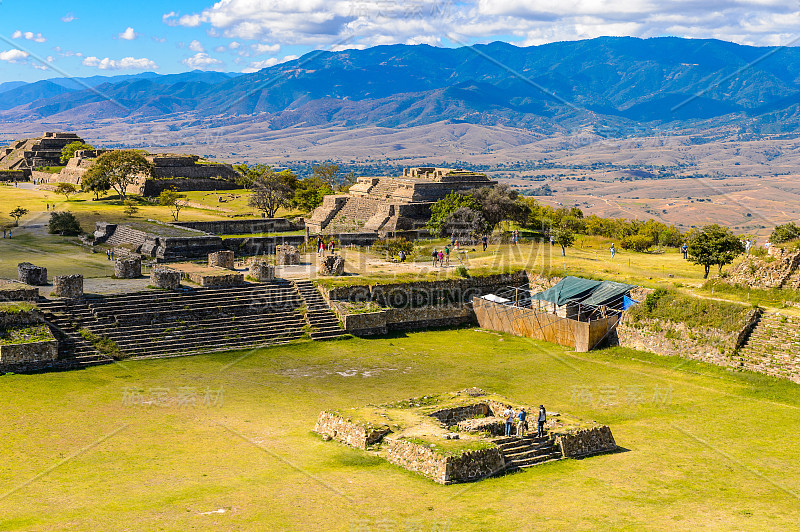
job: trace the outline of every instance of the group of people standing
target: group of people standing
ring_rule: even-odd
[[[504,433],[506,437],[511,436],[513,426],[516,419],[516,436],[520,437],[524,437],[528,426],[527,420],[528,414],[523,407],[517,414],[511,407],[507,407],[503,414],[505,420],[504,425]],[[547,418],[545,407],[540,404],[537,420],[538,426],[537,437],[544,437],[544,428]]]
[[[434,248],[431,255],[432,257],[432,263],[434,267],[439,266],[450,266],[450,250],[449,246],[445,246],[443,250],[436,249]]]
[[[324,241],[321,236],[317,236],[317,250],[318,256],[325,256],[326,248],[332,256],[335,251],[335,241],[331,240],[327,245]]]

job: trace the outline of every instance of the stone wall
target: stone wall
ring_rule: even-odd
[[[53,279],[53,286],[54,284],[53,295],[64,298],[78,299],[83,297],[83,276],[78,274],[79,275],[71,275],[55,276]]]
[[[0,301],[28,301],[33,302],[38,300],[39,294],[38,288],[23,283],[11,281],[4,281],[0,280]]]
[[[504,470],[505,464],[503,456],[499,449],[495,447],[465,452],[459,455],[451,456],[445,456],[423,445],[405,439],[390,439],[387,443],[387,460],[394,464],[427,477],[438,483],[443,484],[479,480],[498,473]]]
[[[233,251],[226,250],[208,254],[208,265],[211,267],[218,267],[233,270],[235,269],[234,260],[235,259]]]
[[[119,259],[115,261],[114,268],[114,276],[119,279],[133,279],[141,277],[142,273],[141,263],[141,259],[137,258],[129,258],[125,259]]]
[[[617,449],[616,443],[609,427],[607,426],[601,426],[588,429],[579,430],[569,433],[554,434],[556,443],[559,446],[564,457],[569,458],[577,458],[605,452],[613,451]]]
[[[18,280],[22,283],[34,286],[43,286],[47,285],[47,269],[44,267],[36,266],[28,262],[18,263]]]
[[[180,192],[199,191],[234,190],[240,188],[235,182],[222,179],[214,179],[209,177],[185,178],[176,178],[146,179],[138,183],[134,187],[135,193],[148,197],[154,197],[159,195],[162,191],[170,189],[175,189]],[[213,171],[206,170],[203,172],[209,172],[214,175]],[[188,170],[183,170],[179,173],[187,173]],[[206,165],[198,165],[199,168]]]
[[[244,285],[244,274],[237,272],[231,272],[225,269],[220,269],[218,273],[196,272],[184,272],[183,275],[191,281],[203,287],[220,288]]]
[[[287,245],[280,245],[276,247],[276,264],[280,266],[285,265],[300,265],[300,255],[299,251],[295,246]]]
[[[751,255],[746,255],[740,263],[729,270],[727,278],[722,278],[726,283],[760,289],[782,288],[800,263],[800,252],[790,253],[781,248],[772,246],[769,251],[769,259],[764,259]]]
[[[275,280],[275,267],[263,260],[257,260],[251,262],[249,266],[249,277],[259,282]]]
[[[13,182],[28,181],[31,171],[29,170],[0,170],[0,182]]]
[[[151,271],[151,284],[157,288],[163,289],[174,290],[180,288],[181,274],[180,272],[166,268],[155,267]]]
[[[25,310],[17,312],[0,312],[0,329],[6,329],[12,327],[22,327],[44,323],[44,318],[41,312],[37,309],[30,310]]]
[[[254,219],[225,220],[217,221],[189,222],[176,222],[172,225],[199,230],[212,234],[251,234],[296,231],[303,228],[302,220],[297,224],[285,218],[259,218]]]
[[[339,255],[331,255],[325,257],[319,262],[318,271],[319,274],[327,276],[340,276],[344,274],[345,260]]]
[[[314,432],[324,435],[327,435],[338,441],[360,449],[364,449],[382,440],[385,435],[391,432],[388,426],[384,425],[380,425],[376,426],[365,423],[358,423],[346,418],[338,412],[330,411],[323,411],[319,416],[314,428]]]
[[[429,414],[447,427],[457,424],[462,421],[480,416],[486,416],[492,414],[491,410],[487,404],[480,403],[466,406],[450,408],[437,411]]]
[[[34,369],[56,360],[58,356],[58,342],[54,339],[49,341],[35,342],[16,344],[0,345],[0,368],[6,371],[12,369],[20,370],[27,369]]]
[[[293,236],[278,236],[256,237],[226,238],[222,240],[221,245],[228,249],[233,251],[240,255],[253,255],[276,254],[277,247],[282,245],[301,246],[305,241],[305,237],[301,235],[295,235]]]

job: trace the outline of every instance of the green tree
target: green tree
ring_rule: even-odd
[[[510,188],[505,184],[488,187],[483,187],[471,190],[469,194],[477,201],[480,206],[479,210],[492,229],[494,229],[501,221],[508,220],[524,223],[527,219],[529,215],[529,207],[520,198],[518,192]]]
[[[472,195],[455,192],[451,192],[444,198],[438,201],[431,206],[431,217],[428,222],[427,226],[432,235],[447,236],[447,227],[445,227],[445,222],[450,215],[460,208],[467,208],[473,211],[481,212],[481,205]]]
[[[636,235],[631,235],[623,238],[620,244],[622,248],[627,250],[631,249],[638,252],[645,252],[652,246],[654,242],[651,236],[644,234],[638,234]]]
[[[776,226],[769,238],[769,241],[774,244],[780,244],[800,237],[800,228],[793,222],[789,222],[789,223]]]
[[[310,177],[300,181],[291,202],[292,206],[300,209],[305,212],[311,212],[322,204],[325,196],[333,193],[333,189],[325,182],[318,178]]]
[[[127,186],[134,184],[138,178],[153,176],[153,166],[140,151],[132,150],[116,150],[101,154],[84,176],[84,179],[104,178],[108,180],[111,186],[119,195],[120,199],[124,202],[126,195]]]
[[[284,170],[276,173],[271,167],[267,166],[254,182],[248,204],[264,212],[268,218],[273,218],[280,207],[288,207],[291,203],[299,184],[297,176],[290,170]]]
[[[19,206],[10,212],[10,216],[15,220],[14,226],[19,226],[19,219],[23,216],[27,215],[29,213],[28,209]]]
[[[338,176],[340,169],[339,165],[330,163],[323,163],[322,165],[316,166],[312,166],[312,178],[317,178],[328,184],[331,189],[335,189],[338,183]]]
[[[54,191],[59,194],[64,195],[66,200],[68,200],[70,195],[72,195],[78,192],[78,187],[71,183],[58,183]]]
[[[491,227],[480,211],[467,207],[459,207],[448,215],[445,219],[440,228],[441,235],[450,235],[455,234],[459,241],[477,241],[481,235],[485,234],[491,231]]]
[[[76,151],[83,150],[91,150],[95,148],[93,146],[83,142],[77,141],[68,144],[62,148],[61,153],[61,163],[66,164],[74,155]]]
[[[250,166],[246,164],[238,164],[233,167],[237,174],[236,183],[243,188],[249,189],[253,187],[258,177],[265,173],[269,167],[264,164],[258,164]]]
[[[185,195],[180,193],[175,189],[165,189],[160,194],[158,200],[160,205],[169,207],[172,215],[175,221],[178,221],[179,212],[186,206]]]
[[[744,252],[744,246],[738,237],[729,229],[716,224],[704,226],[701,230],[692,230],[687,237],[688,257],[690,261],[704,267],[704,278],[708,278],[710,267],[714,265],[718,266],[720,273],[723,266],[730,263],[740,254]]]
[[[76,217],[71,212],[52,212],[50,218],[48,226],[48,232],[51,234],[59,234],[63,236],[75,236],[82,233],[82,229]]]
[[[562,252],[562,256],[565,256],[565,249],[573,244],[575,240],[575,233],[566,225],[554,227],[551,231],[551,235],[553,238],[554,242],[561,246]]]
[[[82,189],[95,195],[95,199],[99,199],[100,195],[107,192],[111,189],[111,183],[108,176],[95,173],[86,172],[88,173],[82,178],[81,183]]]
[[[139,211],[139,207],[130,199],[126,199],[124,203],[125,207],[124,208],[124,213],[129,217],[133,217]]]

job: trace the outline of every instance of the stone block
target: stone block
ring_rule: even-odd
[[[141,275],[141,259],[137,258],[132,258],[128,259],[120,259],[115,261],[114,270],[115,270],[114,277],[121,279],[130,279],[139,278]]]
[[[318,269],[318,273],[322,275],[335,276],[340,276],[344,274],[344,259],[339,255],[332,255],[323,258],[320,262]]]
[[[211,267],[219,267],[232,270],[235,269],[234,260],[234,252],[226,250],[210,253],[208,256],[208,265]]]
[[[289,245],[278,245],[276,248],[276,262],[278,266],[293,265],[300,265],[300,252],[295,246]]]
[[[83,276],[78,274],[79,275],[73,275],[55,276],[53,279],[54,286],[53,295],[63,298],[78,299],[83,297]]]
[[[33,286],[42,286],[47,285],[47,269],[44,267],[36,266],[28,262],[18,263],[18,280],[23,283]]]
[[[265,261],[254,261],[250,263],[249,272],[249,276],[253,279],[260,282],[274,280],[275,276],[275,267]]]
[[[151,271],[151,284],[157,288],[173,290],[180,288],[181,275],[180,272],[167,268],[162,267],[160,268],[153,268]]]

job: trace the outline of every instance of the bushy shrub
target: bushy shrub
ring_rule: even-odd
[[[464,278],[468,278],[471,276],[470,275],[466,267],[462,265],[463,266],[459,266],[456,268],[456,272],[460,277]]]
[[[629,250],[631,249],[638,252],[645,252],[652,246],[654,242],[652,237],[642,234],[638,234],[636,235],[631,235],[623,238],[620,245],[624,249]]]
[[[401,237],[399,238],[389,238],[377,240],[373,245],[374,250],[380,253],[388,252],[390,256],[397,256],[401,250],[408,256],[413,252],[414,246],[413,242]]]
[[[770,242],[774,244],[778,244],[799,238],[800,238],[800,228],[793,222],[789,222],[789,223],[776,226],[770,236]]]
[[[83,231],[76,217],[71,212],[52,212],[50,218],[48,226],[48,232],[51,234],[59,234],[63,236],[75,236],[81,234]]]
[[[765,248],[761,247],[755,247],[750,250],[750,254],[756,257],[761,258],[765,257],[767,255],[767,251]]]

